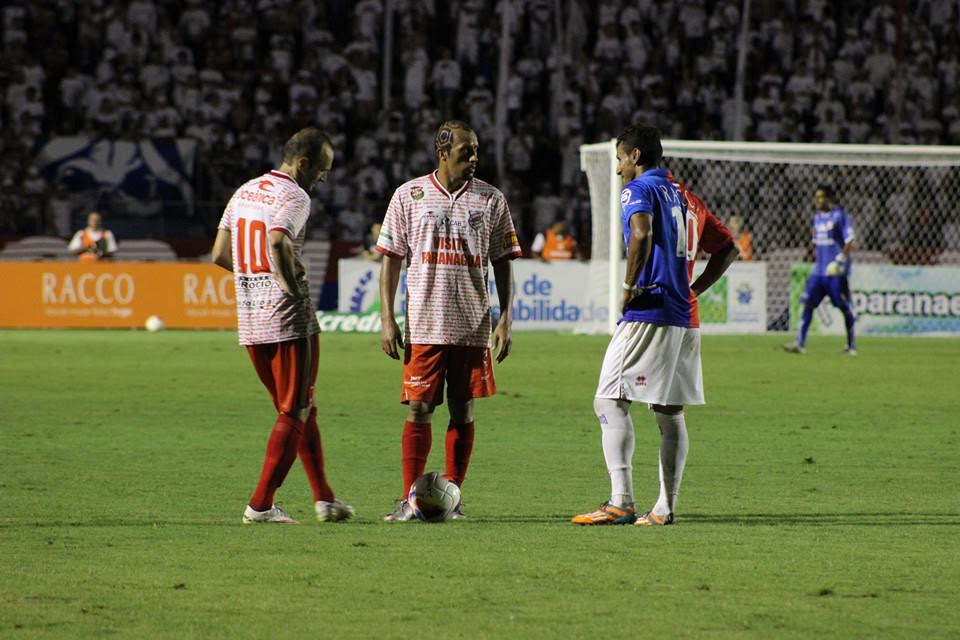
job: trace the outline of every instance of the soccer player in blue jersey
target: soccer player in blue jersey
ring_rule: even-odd
[[[805,353],[805,344],[814,311],[824,298],[829,296],[832,304],[842,312],[845,320],[847,339],[844,354],[856,356],[855,331],[855,317],[850,306],[849,276],[850,272],[850,257],[854,242],[854,230],[843,208],[834,204],[834,193],[829,185],[821,185],[816,188],[814,196],[815,208],[813,223],[813,239],[816,255],[814,269],[806,284],[806,288],[802,298],[804,305],[799,331],[795,342],[783,346],[786,351],[800,354]]]
[[[605,353],[593,407],[600,423],[603,451],[611,482],[611,497],[596,510],[573,517],[572,523],[583,525],[629,524],[655,526],[673,524],[675,507],[689,443],[682,406],[704,403],[697,296],[714,284],[739,254],[731,235],[696,198],[696,216],[692,208],[695,196],[687,198],[681,186],[673,183],[667,170],[659,167],[662,151],[659,131],[651,126],[637,125],[627,128],[617,139],[618,172],[625,184],[621,194],[622,221],[627,261],[621,309],[623,315]],[[646,402],[652,409],[661,434],[660,453],[660,497],[649,512],[637,515],[632,486],[632,461],[635,439],[630,410],[632,401]],[[712,253],[704,272],[691,284],[693,265],[698,249],[698,230],[709,229],[703,247]],[[700,224],[700,214],[714,218],[710,225]]]

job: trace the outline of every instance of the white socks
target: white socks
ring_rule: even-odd
[[[602,447],[611,483],[611,503],[618,507],[626,507],[634,504],[632,478],[632,460],[635,444],[634,429],[629,411],[631,402],[604,398],[594,398],[594,410],[599,420],[602,432]],[[654,415],[661,433],[659,470],[660,482],[660,495],[652,511],[662,518],[674,512],[677,497],[680,487],[688,450],[688,436],[683,412],[672,415],[654,411]]]
[[[688,449],[688,437],[683,412],[673,415],[656,412],[654,412],[661,436],[659,474],[660,478],[660,493],[659,498],[653,509],[653,513],[661,517],[674,512],[675,505],[681,482]]]
[[[632,482],[632,459],[635,442],[634,430],[629,411],[630,401],[602,398],[594,398],[594,410],[599,420],[602,432],[602,447],[611,482],[611,503],[618,507],[632,506],[634,502]]]

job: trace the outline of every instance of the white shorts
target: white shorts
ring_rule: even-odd
[[[699,405],[704,403],[700,350],[700,329],[651,324],[643,322],[621,322],[617,327],[605,353],[596,394],[598,398],[622,399],[660,405]]]

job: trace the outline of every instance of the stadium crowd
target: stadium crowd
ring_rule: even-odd
[[[291,131],[313,123],[331,132],[338,154],[330,180],[315,191],[314,205],[328,215],[313,216],[310,237],[361,241],[371,223],[381,219],[393,187],[433,166],[432,134],[441,119],[457,116],[469,121],[478,131],[484,152],[480,174],[504,189],[526,242],[560,216],[569,219],[585,247],[589,245],[589,201],[577,154],[580,143],[612,138],[625,123],[643,119],[660,127],[667,138],[735,139],[738,116],[736,96],[740,0],[394,0],[393,39],[385,39],[385,0],[9,0],[3,4],[0,126],[0,234],[69,234],[62,224],[74,214],[71,194],[43,179],[34,160],[38,141],[55,136],[89,135],[128,139],[190,137],[200,144],[195,176],[196,209],[209,233],[234,187],[278,162],[279,146]],[[920,0],[899,14],[895,0],[753,2],[741,119],[745,139],[763,141],[960,144],[960,14],[952,0]],[[503,175],[497,175],[493,156],[502,11],[509,11],[510,73],[502,98],[506,121]],[[388,88],[383,87],[385,60],[391,60]]]

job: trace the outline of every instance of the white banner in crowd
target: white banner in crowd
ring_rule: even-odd
[[[584,321],[596,320],[605,321],[608,311],[606,302],[595,301],[588,290],[590,273],[588,264],[574,261],[546,263],[534,260],[517,260],[513,262],[515,289],[514,314],[514,330],[571,330]],[[731,266],[728,272],[701,300],[701,324],[705,333],[757,333],[766,331],[766,269],[764,263],[738,262]],[[357,259],[345,259],[339,261],[339,312],[366,315],[379,311],[379,263]],[[401,277],[396,303],[396,312],[401,315],[405,308],[406,276],[404,271]],[[495,315],[499,313],[492,269],[489,273],[488,288]],[[379,331],[379,323],[372,320],[368,323]],[[698,263],[697,271],[701,271],[705,263]]]
[[[957,335],[960,331],[960,268],[944,266],[861,265],[854,263],[850,284],[852,306],[857,319],[856,329],[859,334]],[[843,335],[845,331],[843,316],[825,298],[815,313],[810,333]],[[802,311],[802,295],[812,264],[793,264],[791,271],[791,291],[790,328],[796,332]]]

